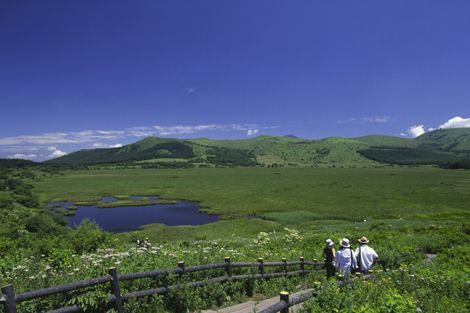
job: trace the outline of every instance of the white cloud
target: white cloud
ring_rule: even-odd
[[[189,88],[186,90],[188,94],[192,94],[192,93],[196,92],[196,88]]]
[[[37,145],[58,144],[72,144],[88,142],[94,141],[98,139],[104,139],[111,140],[119,138],[126,133],[117,132],[107,133],[103,133],[103,131],[85,130],[87,131],[75,132],[68,132],[46,133],[38,135],[30,135],[11,137],[6,137],[0,138],[0,145],[10,145],[33,144]]]
[[[337,122],[338,124],[355,123],[385,123],[389,122],[391,118],[388,116],[367,116],[369,117],[365,117],[355,118],[357,117],[350,118],[346,120],[338,120]]]
[[[51,158],[55,158],[63,156],[67,154],[67,153],[60,150],[56,150],[47,157]]]
[[[113,130],[96,130],[96,133],[104,135],[112,135],[117,136],[126,134],[125,133],[125,131]]]
[[[470,126],[470,118],[463,118],[459,116],[457,116],[450,119],[438,127],[438,129],[457,128],[469,128]],[[424,125],[416,125],[409,127],[407,130],[408,135],[414,138],[419,136],[425,133],[426,131]],[[435,130],[437,129],[433,127],[429,127],[427,131],[430,132]]]
[[[152,136],[156,135],[156,132],[150,127],[136,127],[128,130],[127,132],[130,137],[143,137]]]
[[[154,125],[153,127],[157,132],[160,135],[166,136],[171,135],[194,134],[192,133],[203,131],[219,131],[224,129],[228,127],[227,125],[209,124],[204,124],[202,125],[185,125],[167,126]]]
[[[123,146],[123,145],[119,143],[115,144],[109,144],[98,142],[94,143],[92,145],[93,148],[118,148]]]
[[[0,147],[0,151],[7,152],[16,153],[35,152],[41,150],[37,147],[33,146],[31,146],[13,145],[11,146],[2,146]]]
[[[413,126],[412,126],[407,129],[407,133],[412,137],[414,138],[419,136],[425,133],[424,125],[415,125]]]
[[[457,116],[455,117],[448,120],[448,121],[438,127],[441,128],[445,129],[448,128],[466,128],[470,127],[470,118],[463,118],[459,116]]]
[[[247,136],[251,136],[256,134],[260,131],[257,129],[249,129],[247,132]]]
[[[175,135],[192,134],[196,132],[204,131],[208,131],[221,130],[225,126],[214,124],[210,124],[206,125],[193,125],[195,126],[187,125],[165,126],[156,125],[152,127],[156,130],[157,134],[164,136]]]
[[[139,128],[135,130],[138,134],[139,133],[145,134],[145,136],[154,135],[167,136],[178,135],[193,134],[198,132],[207,131],[220,131],[225,132],[234,131],[247,132],[250,130],[252,131],[256,129],[256,133],[261,129],[269,129],[278,128],[278,126],[260,126],[256,124],[203,124],[201,125],[187,125],[165,126],[158,125],[152,126],[156,134],[151,134],[153,130],[146,128]]]
[[[210,124],[188,125],[172,125],[168,126],[158,125],[126,128],[122,130],[86,130],[74,132],[62,132],[15,136],[13,137],[0,137],[0,152],[6,152],[12,155],[16,153],[28,156],[30,152],[37,150],[47,151],[48,158],[62,156],[65,152],[59,150],[58,145],[81,145],[82,148],[85,145],[100,148],[120,147],[123,144],[114,144],[114,142],[129,142],[137,138],[151,136],[179,136],[190,135],[202,132],[234,132],[247,133],[249,130],[253,135],[261,130],[278,128],[278,126],[263,126],[255,124],[243,123],[245,124]],[[41,154],[37,156],[42,158]]]
[[[388,116],[376,116],[374,117],[368,117],[364,118],[364,121],[374,123],[387,123],[390,119],[390,117]]]
[[[38,156],[35,154],[26,154],[16,153],[18,154],[10,155],[6,158],[15,159],[21,159],[32,160],[37,158]]]

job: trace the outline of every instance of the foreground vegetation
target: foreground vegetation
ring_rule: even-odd
[[[467,171],[421,167],[417,168],[388,167],[363,169],[281,168],[242,168],[163,170],[123,170],[65,171],[59,174],[37,169],[3,169],[1,178],[1,226],[0,269],[2,285],[13,281],[18,292],[104,275],[110,266],[116,266],[122,274],[159,268],[173,268],[180,259],[191,265],[221,262],[226,255],[234,261],[253,261],[260,257],[270,261],[278,261],[282,258],[293,259],[303,256],[307,259],[320,259],[325,238],[337,240],[343,237],[354,239],[366,234],[382,259],[380,268],[390,270],[376,275],[373,281],[356,283],[342,289],[326,283],[324,275],[313,275],[303,279],[275,279],[267,281],[233,283],[196,289],[182,288],[165,297],[152,297],[127,304],[127,312],[184,311],[238,303],[252,294],[256,297],[275,295],[282,289],[318,288],[318,295],[305,305],[308,312],[415,312],[418,308],[424,312],[467,312],[470,254],[469,195],[470,177]],[[69,200],[74,201],[97,201],[103,196],[114,195],[121,199],[135,195],[157,195],[168,200],[183,199],[199,201],[205,211],[223,216],[221,221],[205,225],[170,227],[158,224],[146,226],[139,231],[115,235],[103,232],[93,223],[85,222],[73,230],[65,227],[63,217],[50,211],[41,209],[47,201]],[[92,289],[23,304],[19,308],[25,312],[37,312],[68,303],[79,304],[91,312],[99,311],[108,289]],[[123,286],[124,291],[149,288],[156,283],[150,279]],[[151,246],[136,248],[135,240],[150,237]],[[434,261],[425,261],[428,253],[438,254]],[[407,271],[401,276],[400,268]]]

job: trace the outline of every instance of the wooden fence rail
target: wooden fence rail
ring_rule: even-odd
[[[146,278],[153,278],[166,277],[170,275],[178,275],[180,278],[189,273],[201,272],[219,269],[225,269],[225,275],[200,281],[185,282],[185,286],[192,287],[197,287],[210,284],[249,279],[266,279],[270,278],[296,276],[299,275],[304,276],[308,273],[319,271],[324,264],[316,261],[305,261],[303,257],[296,261],[288,261],[282,258],[282,262],[266,262],[261,258],[254,262],[232,262],[230,258],[226,257],[223,263],[219,263],[186,267],[184,262],[178,262],[178,266],[174,269],[162,270],[124,274],[119,274],[116,268],[109,268],[109,275],[52,287],[15,294],[14,287],[11,283],[1,289],[0,300],[3,304],[5,313],[17,313],[17,304],[26,301],[64,293],[89,287],[109,283],[111,293],[108,297],[107,306],[114,307],[118,313],[123,313],[123,303],[132,298],[136,298],[154,295],[165,294],[174,289],[181,287],[181,284],[177,284],[168,286],[162,286],[157,288],[137,291],[121,294],[120,282]],[[258,274],[240,275],[232,275],[234,268],[258,268]],[[65,313],[80,312],[81,308],[76,305],[56,309],[47,313]],[[282,271],[265,273],[266,267],[281,267]],[[292,271],[288,271],[288,266],[299,266],[299,270]],[[306,270],[305,266],[311,266],[315,269],[310,270]]]
[[[313,297],[315,292],[309,291],[299,295],[291,297],[288,292],[282,291],[280,294],[280,301],[265,309],[258,312],[259,313],[278,313],[276,312],[285,313],[289,313],[289,308],[293,306],[301,303]]]
[[[289,308],[296,305],[306,301],[315,296],[315,290],[311,290],[294,296],[290,296],[288,292],[284,291],[280,291],[280,301],[276,303],[265,309],[256,313],[289,313]],[[358,282],[354,279],[358,278],[367,280],[373,278],[372,274],[368,274],[364,275],[360,273],[356,273],[354,277],[354,275],[346,279],[343,274],[338,276],[340,280],[335,283],[339,286],[342,286],[348,284]],[[401,274],[401,280],[403,281],[404,270],[400,270]]]

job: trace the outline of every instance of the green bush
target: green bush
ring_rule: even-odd
[[[80,254],[93,251],[103,246],[107,243],[111,243],[111,233],[103,232],[95,222],[85,219],[72,231],[69,234],[69,241],[76,253]]]
[[[14,203],[10,196],[8,194],[1,192],[0,193],[0,209],[6,209],[10,208],[13,204]]]
[[[57,225],[52,218],[44,214],[35,214],[25,220],[25,227],[27,231],[34,233],[50,234],[56,232],[58,229]]]

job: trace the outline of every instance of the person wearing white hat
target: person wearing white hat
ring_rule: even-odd
[[[355,253],[357,257],[357,261],[359,269],[359,271],[363,273],[364,274],[368,274],[371,268],[375,262],[378,258],[378,254],[376,253],[374,249],[368,246],[369,240],[365,237],[363,236],[358,240],[360,245],[356,250]]]
[[[340,249],[337,251],[335,259],[335,266],[338,271],[348,274],[358,267],[357,266],[356,256],[353,250],[351,249],[349,241],[346,237],[340,240]]]
[[[150,248],[151,244],[149,239],[150,238],[146,237],[144,243],[144,245],[146,248]]]
[[[335,267],[334,262],[336,253],[334,247],[334,243],[331,239],[327,239],[326,241],[326,245],[323,251],[323,256],[324,256],[326,272],[327,274],[327,278],[329,278],[335,276]]]

